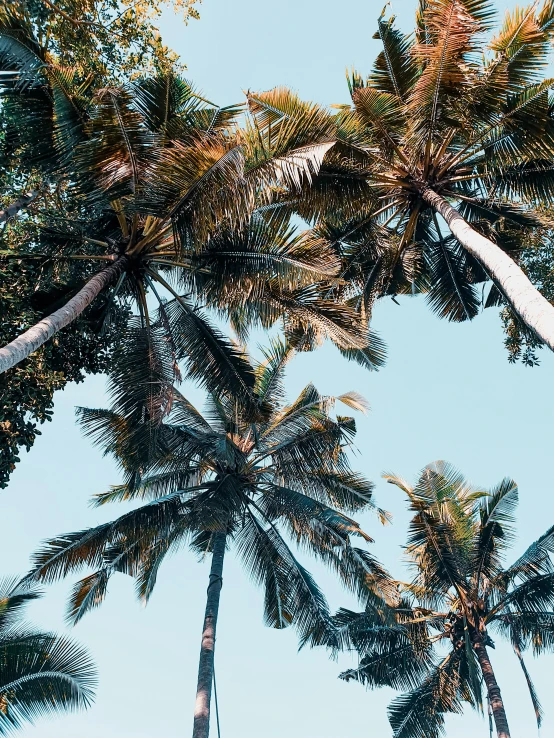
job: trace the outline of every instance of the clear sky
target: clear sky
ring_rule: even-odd
[[[507,363],[499,317],[491,309],[470,324],[456,325],[435,319],[421,298],[404,298],[399,306],[384,300],[375,312],[374,325],[389,345],[389,360],[382,372],[370,374],[343,359],[329,346],[290,365],[288,386],[291,399],[311,379],[323,393],[335,394],[356,389],[371,402],[371,414],[358,417],[358,452],[353,465],[377,483],[376,502],[394,513],[394,525],[383,529],[371,515],[360,517],[365,529],[376,538],[371,550],[399,576],[407,518],[401,492],[380,479],[381,472],[392,470],[413,481],[424,464],[442,457],[456,465],[476,484],[490,486],[509,475],[520,484],[519,536],[513,558],[554,522],[552,459],[554,400],[552,389],[554,356],[543,354],[541,367],[530,369]],[[104,607],[84,619],[71,633],[92,651],[101,677],[96,705],[86,713],[42,721],[19,734],[24,738],[176,738],[190,735],[200,636],[208,569],[185,550],[165,563],[152,601],[145,610],[135,601],[132,580],[116,574]],[[249,0],[203,0],[201,21],[185,26],[168,15],[161,28],[166,41],[181,53],[191,77],[209,98],[222,104],[240,101],[243,89],[267,89],[279,83],[294,86],[302,96],[328,103],[347,101],[344,69],[352,64],[366,74],[378,47],[371,39],[382,6],[361,0],[283,0],[277,3]],[[268,630],[262,623],[262,598],[230,555],[226,560],[216,655],[222,738],[384,738],[391,735],[385,711],[393,690],[370,691],[337,680],[338,672],[352,663],[348,657],[332,663],[323,651],[297,651],[294,632]],[[43,538],[95,525],[124,511],[125,506],[93,511],[87,504],[91,495],[119,482],[115,466],[82,438],[74,423],[75,405],[105,406],[104,379],[97,376],[57,394],[54,421],[43,426],[43,434],[15,472],[9,488],[1,493],[0,557],[2,574],[21,574],[28,568],[29,554]],[[499,647],[491,654],[504,695],[514,738],[535,735],[534,715],[519,666],[507,648]],[[28,614],[40,626],[63,631],[65,599],[72,583],[57,584]],[[554,706],[549,698],[554,657],[528,662],[546,711],[542,736],[554,736]],[[464,716],[448,719],[448,737],[489,736],[486,722],[468,710]],[[318,567],[311,566],[334,608],[353,604],[331,577]],[[415,3],[404,1],[392,4],[403,25],[408,29]],[[190,390],[191,400],[201,403],[201,392]]]

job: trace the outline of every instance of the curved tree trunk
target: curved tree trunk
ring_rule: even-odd
[[[209,738],[210,707],[214,668],[214,653],[217,621],[222,583],[223,564],[227,537],[225,532],[219,532],[214,535],[213,550],[205,613],[202,636],[194,717],[193,738]]]
[[[92,277],[65,305],[30,328],[0,350],[0,374],[16,365],[35,351],[56,333],[75,320],[94,299],[110,284],[117,278],[126,265],[127,257],[123,256]]]
[[[496,727],[498,738],[510,738],[510,734],[506,715],[500,689],[496,681],[496,678],[485,646],[483,642],[480,638],[476,638],[473,645],[480,665],[481,670],[487,689],[490,704]]]
[[[12,202],[4,209],[0,210],[0,223],[4,222],[18,213],[22,209],[28,207],[38,196],[38,191],[32,191]]]
[[[474,230],[460,214],[442,197],[429,188],[424,188],[421,193],[424,200],[442,215],[452,233],[467,251],[483,264],[492,278],[497,282],[517,313],[522,319],[550,349],[554,351],[554,308],[533,285],[518,265],[497,245]]]

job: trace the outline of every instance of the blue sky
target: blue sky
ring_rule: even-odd
[[[552,389],[554,356],[543,354],[541,367],[530,369],[507,363],[499,317],[490,309],[470,324],[456,325],[435,319],[421,298],[404,298],[399,306],[384,300],[375,311],[374,325],[388,344],[389,360],[382,372],[370,374],[341,358],[330,346],[290,364],[288,388],[291,399],[312,379],[323,393],[337,394],[353,389],[367,396],[373,410],[358,419],[357,454],[352,464],[377,483],[376,501],[394,514],[394,525],[383,529],[371,515],[360,517],[364,527],[376,539],[371,551],[399,575],[407,518],[401,492],[379,479],[382,472],[391,470],[413,481],[424,464],[442,457],[457,465],[475,484],[491,486],[505,476],[512,476],[520,486],[519,534],[513,557],[554,522],[552,459],[554,396]],[[208,569],[185,550],[166,562],[150,605],[143,609],[134,598],[132,581],[120,575],[113,579],[106,603],[71,632],[90,649],[99,667],[101,680],[96,705],[87,713],[42,721],[22,731],[22,738],[176,738],[191,732],[199,642]],[[241,100],[242,89],[265,90],[277,84],[291,85],[304,97],[327,103],[347,101],[344,68],[352,65],[367,73],[378,46],[371,39],[381,7],[361,0],[282,0],[278,4],[249,0],[203,0],[201,20],[186,27],[168,14],[161,29],[167,43],[181,53],[190,77],[207,97],[223,105]],[[230,555],[226,560],[216,655],[222,734],[223,738],[313,738],[390,736],[385,710],[393,691],[370,692],[337,679],[338,672],[352,663],[348,657],[332,663],[322,651],[298,651],[294,632],[268,630],[262,623],[262,598]],[[29,554],[43,538],[97,524],[122,512],[124,507],[93,511],[87,504],[91,495],[119,482],[115,465],[84,440],[74,423],[74,406],[106,406],[103,377],[94,377],[57,395],[54,419],[19,466],[1,500],[0,559],[4,575],[23,573],[28,568]],[[491,654],[502,688],[514,737],[535,735],[536,728],[523,677],[511,652],[500,646]],[[31,608],[28,616],[43,627],[63,631],[65,599],[72,583],[67,581],[50,588],[46,597]],[[554,735],[554,708],[548,700],[554,657],[529,658],[529,666],[546,710],[543,736]],[[468,711],[463,718],[455,717],[447,721],[449,738],[489,734],[486,722]],[[329,574],[316,565],[310,566],[334,608],[353,604]],[[413,2],[395,2],[392,9],[408,29],[414,9]],[[202,393],[191,387],[189,397],[200,404]]]

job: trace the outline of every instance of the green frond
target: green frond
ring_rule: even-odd
[[[522,652],[530,648],[535,656],[554,652],[554,612],[546,610],[519,610],[515,607],[494,615],[490,622],[490,629],[517,646]]]
[[[480,506],[480,524],[476,544],[474,565],[477,581],[482,576],[492,580],[501,569],[503,555],[508,547],[512,544],[515,538],[515,510],[518,504],[518,487],[512,479],[504,479],[501,483],[491,490],[482,500]]]
[[[367,338],[367,344],[364,348],[352,349],[337,347],[340,353],[350,361],[354,361],[369,371],[377,371],[386,364],[386,345],[380,337],[375,331],[369,330]]]
[[[368,129],[370,133],[382,146],[387,157],[391,157],[398,148],[398,144],[395,134],[402,130],[403,118],[405,110],[397,96],[393,94],[378,91],[370,87],[356,89],[353,94],[353,100],[357,114]]]
[[[103,602],[106,596],[110,576],[113,570],[107,566],[81,580],[74,586],[69,599],[67,616],[66,619],[69,624],[74,625],[78,623],[82,617],[93,609],[99,607]]]
[[[0,692],[3,708],[0,712],[0,735],[7,735],[20,728],[27,722],[33,723],[37,718],[54,714],[58,712],[86,708],[91,704],[97,679],[95,669],[87,652],[71,640],[53,635],[13,630],[0,636],[0,658],[2,662],[2,672],[0,680]]]
[[[246,178],[252,187],[264,191],[276,186],[283,186],[293,192],[302,191],[305,185],[309,185],[319,170],[326,154],[334,144],[334,128],[331,116],[322,108],[312,103],[305,103],[285,88],[276,88],[267,92],[247,95],[248,105],[251,114],[241,140],[246,159]]]
[[[187,362],[187,371],[189,376],[197,381],[211,392],[230,392],[246,403],[250,402],[254,383],[254,375],[252,369],[239,350],[230,344],[220,331],[211,325],[206,316],[183,299],[176,299],[164,304],[164,310],[168,318],[177,353],[177,359],[185,358]]]
[[[435,666],[436,656],[430,643],[424,632],[419,634],[402,625],[384,627],[378,624],[372,625],[368,623],[364,613],[360,617],[342,609],[334,619],[335,623],[342,630],[349,630],[351,639],[362,656],[358,667],[342,673],[339,677],[346,681],[355,680],[370,688],[388,686],[397,689],[416,689],[421,682],[427,678],[430,670]]]
[[[501,599],[495,606],[491,612],[491,618],[498,613],[515,611],[518,612],[532,612],[539,613],[542,611],[551,611],[554,607],[554,570],[549,573],[537,575],[530,579],[516,586]]]
[[[265,586],[265,622],[272,627],[283,628],[292,623],[298,630],[302,639],[314,629],[320,628],[330,617],[327,602],[311,576],[298,562],[275,527],[264,528],[255,515],[249,513],[237,541],[237,551],[254,580]]]
[[[20,582],[3,580],[0,585],[0,735],[7,735],[42,716],[88,707],[92,702],[97,681],[96,672],[88,653],[70,640],[47,633],[42,633],[20,625],[22,610],[26,604],[40,596],[40,592],[31,581]]]
[[[526,550],[504,573],[503,578],[509,583],[516,581],[526,581],[531,579],[537,575],[550,573],[552,570],[552,565],[550,554],[554,553],[554,526],[552,526],[538,539],[529,546]]]
[[[162,134],[165,140],[178,140],[182,142],[192,139],[197,132],[211,133],[225,131],[231,127],[241,111],[241,106],[217,107],[207,101],[196,91],[191,83],[177,75],[172,71],[163,71],[154,76],[141,78],[132,85],[133,102],[149,130]]]
[[[426,244],[424,252],[426,264],[426,273],[424,279],[428,281],[426,299],[432,310],[441,317],[457,322],[474,319],[478,314],[481,304],[480,292],[475,282],[480,281],[480,268],[476,275],[473,266],[474,260],[462,246],[452,237],[444,238],[439,233],[439,240]]]
[[[525,663],[518,645],[514,643],[513,649],[518,659],[524,675],[534,710],[538,729],[540,730],[542,724],[543,714],[543,710],[535,688]]]
[[[41,593],[37,586],[29,582],[18,582],[17,579],[2,579],[0,582],[0,632],[9,630],[12,627],[20,620],[22,612],[28,603],[40,597]]]
[[[268,349],[261,349],[265,360],[257,366],[255,391],[260,403],[283,404],[285,397],[285,390],[283,384],[283,377],[286,366],[294,354],[294,348],[278,336],[270,339]]]
[[[381,40],[383,49],[377,57],[374,66],[373,71],[368,80],[368,84],[383,92],[393,94],[403,99],[411,88],[417,74],[417,69],[412,54],[413,39],[403,34],[394,27],[395,16],[385,21],[383,14],[378,20],[378,29],[373,38]]]
[[[436,462],[424,469],[415,488],[409,493],[409,505],[414,514],[409,527],[407,553],[418,570],[418,576],[433,602],[446,596],[451,588],[459,592],[466,588],[466,579],[470,564],[475,533],[475,524],[473,512],[475,499],[478,494],[455,468],[444,462]]]
[[[4,71],[13,70],[17,73],[14,83],[20,88],[35,83],[40,79],[40,75],[47,65],[46,54],[34,36],[33,30],[30,22],[26,23],[22,17],[9,12],[7,7],[0,18],[0,65]]]
[[[463,90],[472,84],[470,55],[476,51],[476,36],[484,27],[483,22],[490,11],[483,2],[479,11],[472,7],[474,3],[465,3],[458,0],[433,0],[425,3],[422,15],[425,31],[425,40],[416,42],[413,48],[413,55],[422,69],[412,89],[407,107],[413,117],[411,137],[421,151],[425,146],[427,157],[430,145],[445,125],[452,102],[463,94]]]
[[[86,124],[88,116],[88,110],[91,104],[91,90],[93,82],[92,74],[83,81],[77,70],[50,65],[48,69],[48,79],[53,99],[53,137],[56,149],[61,161],[69,170],[72,157],[76,155],[77,147],[86,141]]]
[[[82,172],[84,187],[89,180],[90,196],[93,202],[101,198],[101,202],[105,203],[129,196],[137,196],[145,185],[145,170],[153,156],[154,136],[144,128],[142,118],[132,107],[132,99],[129,93],[122,89],[107,88],[97,92],[89,113],[89,119],[86,126],[87,139],[76,154],[75,163],[78,172]]]
[[[32,557],[32,568],[25,580],[52,582],[85,565],[92,567],[100,567],[103,561],[102,556],[112,526],[108,523],[89,529],[56,537],[45,542]]]
[[[185,526],[177,526],[151,544],[141,559],[136,576],[136,591],[138,596],[141,601],[147,604],[156,584],[158,571],[166,556],[179,547],[185,544],[190,533],[185,522]]]
[[[506,64],[508,86],[511,92],[521,88],[530,83],[536,82],[548,63],[548,56],[554,23],[554,10],[551,2],[545,2],[539,12],[536,4],[532,4],[525,7],[519,7],[506,11],[504,22],[498,34],[494,36],[488,47],[498,56],[493,63],[499,59]]]
[[[235,140],[221,134],[213,135],[199,134],[185,144],[178,141],[158,152],[155,163],[149,168],[147,182],[148,191],[145,205],[153,212],[168,213],[173,221],[178,247],[183,251],[196,251],[204,245],[221,223],[228,222],[238,227],[245,223],[254,207],[253,195],[244,179],[244,152]]]
[[[393,731],[394,738],[438,738],[445,734],[444,724],[445,714],[450,713],[458,714],[462,712],[462,702],[459,692],[460,687],[459,672],[459,660],[455,655],[451,654],[444,659],[415,689],[394,699],[388,709],[389,720]]]

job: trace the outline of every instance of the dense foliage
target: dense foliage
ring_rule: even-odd
[[[3,12],[31,26],[38,41],[59,64],[79,69],[86,74],[93,72],[107,79],[116,77],[122,79],[155,68],[166,68],[177,61],[177,55],[165,46],[155,25],[166,8],[178,14],[185,22],[190,18],[199,18],[197,0],[142,0],[138,2],[131,0],[41,0],[12,0],[5,5]]]
[[[118,2],[49,2],[31,0],[27,2],[11,2],[0,9],[0,27],[15,36],[35,38],[45,58],[56,64],[74,68],[77,78],[83,81],[94,74],[97,85],[118,77],[123,79],[155,64],[169,66],[175,59],[162,44],[151,19],[162,10],[162,3],[128,4],[123,13]],[[0,376],[0,487],[5,487],[23,448],[29,450],[39,432],[37,425],[51,418],[54,392],[72,381],[82,381],[86,374],[106,371],[114,342],[126,313],[126,306],[110,305],[110,321],[105,323],[105,297],[75,324],[9,374]],[[31,207],[23,218],[16,210],[2,226],[0,249],[2,253],[31,253],[40,241],[40,228],[51,223],[44,212],[56,208],[67,218],[75,207],[68,199],[66,183],[56,175],[58,149],[55,144],[51,93],[45,85],[24,85],[15,90],[4,85],[0,113],[0,211],[32,192]],[[0,295],[1,313],[0,342],[3,346],[61,304],[91,275],[90,267],[82,263],[65,264],[44,259],[14,260],[0,257]],[[3,69],[15,68],[5,48],[1,56]],[[195,13],[192,3],[176,3],[186,12]],[[4,76],[0,84],[11,81]]]
[[[21,448],[29,450],[40,432],[37,426],[52,417],[53,397],[55,391],[63,389],[68,382],[81,382],[86,375],[104,372],[108,369],[110,356],[125,318],[125,310],[118,310],[104,330],[104,314],[106,305],[103,301],[96,309],[87,311],[80,320],[9,373],[0,375],[0,487],[7,486],[10,474],[19,460]],[[0,342],[5,343],[11,340],[25,327],[32,324],[50,310],[51,306],[71,292],[73,287],[68,275],[60,275],[62,282],[47,282],[46,290],[40,290],[45,265],[38,261],[28,262],[24,266],[13,260],[6,262],[0,261],[0,301],[2,305],[2,319],[0,327]]]
[[[38,271],[47,292],[57,290],[57,274],[71,263],[71,285],[77,285],[109,263],[118,261],[119,277],[91,308],[99,316],[104,304],[116,309],[132,300],[144,324],[164,333],[173,347],[176,379],[178,361],[184,359],[189,372],[211,389],[230,382],[247,392],[251,382],[235,350],[199,309],[204,304],[230,320],[243,341],[252,325],[270,326],[282,319],[288,339],[308,350],[329,336],[344,352],[371,367],[381,365],[384,353],[351,308],[325,299],[328,277],[337,274],[338,262],[333,251],[312,240],[299,237],[288,224],[291,212],[271,210],[276,188],[298,193],[311,179],[330,144],[330,119],[319,107],[295,101],[292,115],[275,125],[253,110],[246,132],[236,129],[237,107],[221,109],[205,101],[185,80],[169,70],[117,87],[97,88],[94,79],[54,62],[28,25],[11,17],[3,29],[0,46],[7,67],[14,69],[14,79],[5,81],[4,175],[13,182],[25,175],[40,182],[40,199],[29,206],[29,214],[4,229],[6,262],[21,257],[20,270],[26,269],[29,290]],[[81,335],[73,358],[97,355],[96,368],[103,369],[109,350],[109,333],[104,332],[99,343],[87,343],[90,332]],[[15,326],[27,327],[21,308],[29,317],[37,312],[22,300],[12,305]],[[153,314],[147,294],[160,306]],[[41,266],[33,272],[30,259],[37,259]],[[59,377],[51,376],[51,386],[59,386]]]

